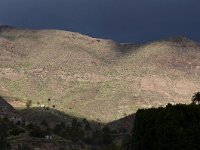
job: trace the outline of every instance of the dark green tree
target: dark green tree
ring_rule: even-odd
[[[200,104],[200,92],[196,92],[198,93],[194,93],[194,95],[192,97],[192,104]]]

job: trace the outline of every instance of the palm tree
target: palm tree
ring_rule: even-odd
[[[200,92],[196,92],[198,93],[194,93],[194,95],[192,97],[192,104],[200,104]]]

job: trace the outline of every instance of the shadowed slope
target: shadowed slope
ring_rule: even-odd
[[[8,103],[7,103],[5,99],[4,101],[4,98],[0,96],[0,118],[2,118],[7,117],[8,119],[8,117],[12,119],[16,118],[20,118],[20,116],[16,110]]]
[[[126,136],[130,134],[130,131],[126,129],[132,129],[133,120],[122,119],[114,122],[110,124],[104,124],[69,115],[63,112],[50,108],[31,107],[31,108],[20,110],[16,110],[6,102],[4,98],[0,97],[0,121],[1,133],[3,130],[6,134],[5,135],[1,134],[1,142],[0,146],[2,149],[2,137],[13,149],[17,149],[22,146],[30,147],[25,149],[47,149],[51,150],[66,149],[71,149],[78,150],[82,149],[86,150],[97,149],[95,150],[109,149],[120,149],[121,143]],[[123,126],[123,123],[126,121],[131,126]],[[51,136],[51,139],[46,139],[46,136]],[[15,116],[15,119],[12,117]]]

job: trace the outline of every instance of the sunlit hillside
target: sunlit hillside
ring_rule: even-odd
[[[137,45],[131,44],[121,44],[110,40],[98,39],[93,38],[77,33],[55,30],[22,30],[2,27],[0,30],[0,95],[9,97],[20,100],[18,105],[16,102],[9,102],[18,107],[24,107],[27,100],[32,100],[34,106],[47,105],[51,108],[54,104],[56,109],[66,112],[67,114],[103,122],[109,122],[133,113],[139,108],[155,107],[169,103],[188,103],[193,93],[199,90],[200,84],[200,44],[182,37],[158,41],[150,43]],[[51,101],[47,102],[50,97]]]

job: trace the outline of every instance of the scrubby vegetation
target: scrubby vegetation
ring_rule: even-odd
[[[83,117],[94,120],[98,119],[102,122],[107,123],[122,118],[125,114],[131,114],[135,112],[140,108],[155,107],[169,103],[175,102],[182,103],[187,103],[192,92],[198,90],[200,83],[200,68],[199,64],[200,54],[200,44],[185,38],[171,39],[138,45],[132,44],[122,44],[108,40],[101,39],[97,39],[75,33],[55,30],[19,30],[9,28],[0,32],[0,50],[1,54],[0,67],[0,94],[18,98],[18,101],[26,103],[29,98],[33,101],[31,106],[40,105],[44,105],[49,108],[53,107],[68,114],[74,114],[79,117]],[[26,107],[26,104],[17,106]]]
[[[46,120],[42,120],[41,124],[33,123],[29,123],[25,125],[24,123],[14,122],[6,118],[0,119],[0,149],[5,150],[13,149],[22,150],[27,150],[35,148],[31,143],[35,141],[40,144],[47,142],[54,143],[62,143],[62,145],[57,144],[57,147],[59,148],[70,146],[68,145],[74,145],[75,149],[79,150],[80,146],[87,147],[88,150],[94,148],[98,150],[109,150],[113,149],[120,150],[120,145],[114,142],[115,137],[114,133],[117,133],[113,130],[109,128],[111,127],[105,126],[103,127],[92,124],[85,119],[82,120],[74,118],[67,124],[63,122],[58,123],[51,127]],[[71,144],[68,142],[63,142],[65,141],[71,141]],[[29,138],[30,142],[27,141]]]
[[[2,147],[9,147],[13,145],[13,141],[21,142],[26,141],[25,143],[14,144],[16,149],[31,149],[31,146],[27,146],[26,142],[34,141],[44,142],[45,136],[52,136],[53,143],[59,143],[61,140],[61,147],[68,145],[68,149],[79,149],[72,146],[74,144],[88,147],[92,149],[108,149],[116,150],[121,148],[118,140],[127,134],[128,128],[122,128],[117,132],[104,123],[112,122],[135,112],[141,108],[148,108],[162,106],[168,103],[188,103],[188,99],[193,91],[197,90],[200,85],[200,68],[199,64],[200,54],[200,44],[184,38],[164,40],[141,45],[127,44],[122,44],[107,40],[102,40],[92,38],[76,33],[53,30],[24,30],[10,29],[0,31],[0,49],[1,53],[0,70],[0,94],[6,96],[17,99],[17,101],[9,101],[14,105],[21,110],[20,115],[28,119],[24,122],[12,122],[8,120],[1,120],[1,125],[0,142]],[[169,105],[165,108],[143,110],[139,110],[136,115],[136,122],[134,128],[134,136],[126,138],[122,143],[123,147],[133,147],[136,149],[174,149],[179,146],[182,148],[189,148],[199,149],[194,141],[192,146],[190,141],[199,140],[196,134],[198,134],[198,106],[192,105],[188,106],[182,105],[173,106]],[[194,105],[200,103],[200,93],[196,93],[192,100]],[[55,107],[60,112],[70,115],[71,117],[62,114],[55,111]],[[82,120],[79,118],[86,118],[93,121]],[[10,115],[12,108],[7,110]],[[189,142],[186,147],[184,141]],[[196,133],[193,134],[192,127]],[[13,116],[16,112],[12,111]]]
[[[4,121],[0,120],[0,149],[10,149],[10,144],[7,139],[8,134],[7,129],[8,131],[8,126],[7,125]]]
[[[134,126],[132,140],[129,144],[129,149],[140,150],[200,150],[200,145],[199,143],[200,139],[200,105],[193,105],[195,104],[187,105],[179,104],[174,106],[169,104],[165,108],[159,107],[161,108],[142,109],[137,111]]]
[[[67,147],[77,150],[81,149],[90,150],[94,149],[97,150],[167,150],[196,150],[200,149],[200,105],[198,105],[199,95],[197,91],[192,98],[192,103],[188,105],[184,104],[179,104],[175,105],[169,104],[165,107],[142,109],[138,110],[135,116],[134,126],[131,135],[128,129],[123,126],[118,127],[116,131],[113,127],[114,124],[106,125],[90,121],[84,119],[67,116],[56,110],[51,108],[48,109],[44,108],[34,108],[24,109],[20,114],[26,118],[28,117],[32,121],[30,122],[23,119],[13,121],[5,117],[0,120],[0,149],[16,149],[20,150],[27,149],[34,149],[34,144],[30,144],[33,142],[46,144],[48,143],[55,144],[57,148],[63,149]],[[131,121],[129,117],[128,115],[126,121]],[[121,123],[126,125],[126,122]],[[118,119],[117,124],[120,123]]]
[[[112,130],[107,126],[106,126],[102,128],[98,128],[93,126],[93,128],[89,127],[91,126],[89,122],[86,120],[85,119],[81,122],[76,119],[73,119],[71,125],[67,125],[67,126],[63,123],[57,124],[53,129],[53,133],[62,137],[66,139],[69,139],[73,141],[82,141],[88,145],[96,145],[97,147],[100,146],[100,147],[103,146],[108,145],[108,147],[114,144],[113,141],[115,137],[113,137],[113,135],[114,131]]]

